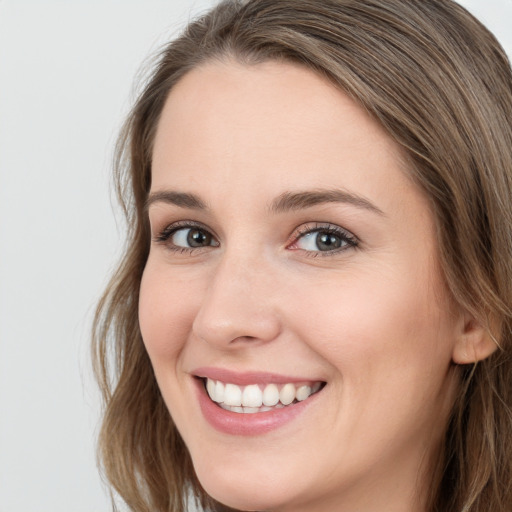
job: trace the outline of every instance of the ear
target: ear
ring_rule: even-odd
[[[499,348],[498,343],[488,328],[468,313],[461,315],[461,320],[459,324],[457,339],[454,346],[452,358],[454,363],[462,365],[474,363],[485,359],[491,355],[495,350]]]

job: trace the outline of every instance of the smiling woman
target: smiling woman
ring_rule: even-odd
[[[511,385],[512,221],[509,205],[512,199],[512,78],[508,61],[492,35],[459,6],[448,0],[359,0],[252,0],[225,2],[188,27],[182,36],[169,44],[127,122],[119,148],[118,189],[127,211],[130,230],[126,254],[98,309],[94,342],[97,370],[107,404],[99,448],[107,478],[133,511],[184,511],[191,495],[207,510],[410,512],[508,512],[512,507]],[[108,350],[114,350],[115,368],[108,366]]]

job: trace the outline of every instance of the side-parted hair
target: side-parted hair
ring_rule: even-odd
[[[206,496],[195,476],[190,457],[162,399],[141,336],[138,320],[139,287],[150,246],[149,222],[144,207],[151,184],[152,149],[159,118],[170,90],[188,71],[212,60],[235,60],[249,66],[269,60],[297,63],[323,76],[368,111],[406,153],[410,175],[428,197],[435,219],[439,259],[445,281],[455,301],[485,326],[499,348],[486,360],[460,368],[460,387],[446,432],[444,447],[432,475],[429,512],[512,512],[512,74],[508,58],[493,35],[462,7],[450,0],[226,0],[189,25],[183,33],[163,49],[127,121],[118,142],[115,178],[118,195],[126,215],[128,230],[124,256],[97,308],[93,332],[93,360],[106,407],[99,439],[99,457],[105,477],[133,512],[185,512],[189,496],[195,499],[208,511],[230,510]]]

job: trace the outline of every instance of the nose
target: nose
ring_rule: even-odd
[[[274,281],[270,269],[258,261],[234,255],[230,257],[226,255],[216,266],[208,281],[208,285],[193,323],[193,333],[207,343],[222,349],[230,349],[236,347],[266,343],[276,338],[280,333],[281,325],[277,309]]]

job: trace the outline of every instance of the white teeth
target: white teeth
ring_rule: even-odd
[[[220,381],[215,382],[214,397],[212,397],[213,400],[219,403],[223,402],[224,400],[225,389],[224,384]]]
[[[230,411],[241,413],[252,413],[263,412],[284,407],[291,404],[296,401],[303,401],[313,394],[319,391],[321,387],[321,382],[317,382],[311,385],[301,385],[297,390],[294,384],[288,383],[282,386],[280,390],[276,384],[267,384],[263,390],[259,385],[254,384],[243,387],[230,383],[223,384],[223,382],[210,379],[206,379],[206,390],[212,401],[217,402],[223,408]]]
[[[268,384],[265,388],[263,394],[263,404],[266,406],[275,406],[279,401],[279,392],[278,387],[274,384]]]
[[[208,394],[213,401],[217,401],[215,399],[216,394],[215,393],[215,389],[216,385],[215,381],[208,379],[207,380],[206,385]]]
[[[243,392],[242,397],[242,406],[247,407],[258,408],[262,406],[263,394],[258,385],[257,384],[246,386]]]
[[[308,385],[304,385],[299,388],[296,393],[296,398],[298,401],[302,401],[306,399],[310,396],[312,392],[312,388]]]
[[[292,403],[295,398],[296,390],[295,391],[295,386],[293,384],[289,383],[284,385],[279,394],[280,402],[284,405],[288,405]]]
[[[224,389],[224,397],[223,404],[231,406],[242,406],[242,389],[238,386],[233,384],[227,383]]]

